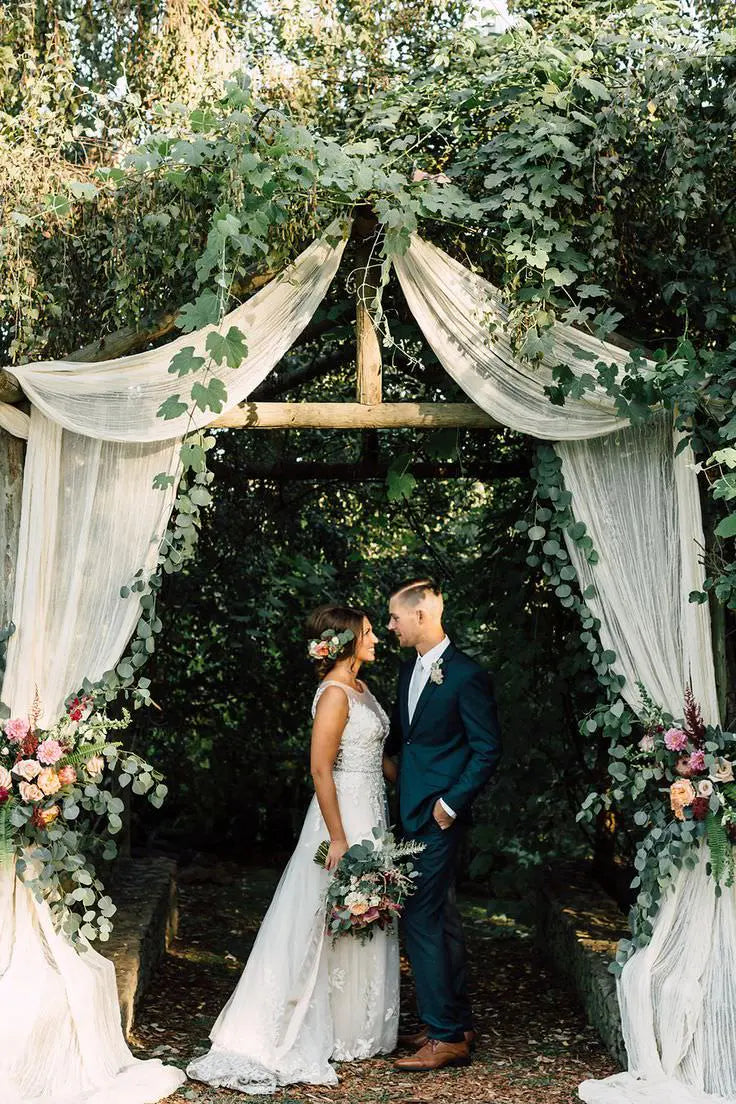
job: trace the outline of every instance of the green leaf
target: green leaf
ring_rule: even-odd
[[[187,346],[181,350],[172,358],[167,371],[172,374],[176,374],[181,377],[191,372],[197,372],[205,363],[205,359],[195,355],[195,351],[193,346]]]
[[[599,100],[608,101],[611,97],[606,87],[599,81],[585,74],[578,76],[577,80],[579,84],[593,95]]]
[[[724,538],[728,538],[736,536],[736,514],[732,514],[721,520],[715,530],[716,535]]]
[[[221,380],[214,378],[207,385],[197,382],[193,385],[191,392],[191,398],[199,409],[203,412],[210,410],[216,414],[220,413],[227,398],[227,391],[224,384]]]
[[[185,414],[188,408],[186,403],[182,402],[179,395],[170,395],[160,406],[157,412],[157,416],[167,420],[172,420],[180,417]],[[154,485],[159,478],[158,474],[154,480]]]
[[[236,327],[232,325],[225,336],[216,331],[209,334],[206,341],[206,348],[216,363],[221,364],[225,361],[229,367],[234,369],[238,367],[247,355],[247,349],[242,332]]]
[[[389,501],[397,501],[410,498],[416,486],[417,481],[410,471],[389,470],[387,477],[387,496]]]
[[[218,322],[220,317],[220,298],[212,291],[206,288],[193,303],[187,303],[181,308],[176,320],[176,325],[185,332],[189,332],[200,329]]]

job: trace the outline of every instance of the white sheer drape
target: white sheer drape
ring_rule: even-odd
[[[337,224],[332,224],[324,238],[314,241],[287,269],[219,323],[185,335],[159,348],[122,358],[94,363],[56,361],[22,365],[12,369],[29,400],[49,418],[74,432],[110,441],[152,442],[183,436],[212,422],[212,413],[189,409],[178,418],[166,420],[156,415],[161,403],[171,395],[180,394],[185,402],[195,382],[206,383],[213,374],[225,382],[228,393],[226,410],[240,403],[263,381],[308,324],[324,296],[338,268],[345,244]],[[248,354],[236,370],[225,366],[213,368],[206,349],[207,337],[214,331],[226,336],[232,326],[238,327],[245,336]],[[199,369],[180,378],[168,372],[171,357],[189,347],[206,361]]]
[[[167,371],[171,356],[185,346],[202,351],[211,327],[148,353],[99,364],[50,363],[14,369],[33,405],[31,418],[3,406],[2,425],[28,438],[13,619],[18,628],[9,645],[2,697],[16,715],[28,714],[37,686],[43,707],[42,722],[52,720],[85,676],[94,680],[118,662],[140,614],[137,596],[121,599],[120,590],[140,567],[147,578],[155,569],[176,491],[152,489],[153,477],[159,473],[178,474],[180,435],[211,420],[210,413],[165,422],[155,414],[162,400],[178,391],[188,394],[195,375],[180,380]],[[7,867],[0,872],[0,1097],[2,1104],[152,1104],[172,1093],[186,1079],[179,1070],[133,1059],[121,1030],[114,966],[90,948],[80,955],[66,939],[54,932],[48,905],[35,899]],[[310,320],[337,269],[346,241],[316,241],[284,273],[231,315],[219,327],[223,334],[234,324],[244,330],[249,354],[238,370],[221,369],[228,385],[228,409],[238,403],[267,375]]]
[[[394,264],[404,295],[429,344],[448,373],[471,399],[505,426],[545,440],[588,439],[628,426],[628,420],[616,415],[613,401],[600,387],[582,399],[569,399],[564,406],[552,406],[543,389],[554,384],[553,364],[564,364],[578,377],[590,372],[592,364],[601,361],[622,368],[630,357],[619,348],[569,326],[557,325],[554,331],[554,358],[546,357],[541,365],[532,367],[515,357],[506,329],[507,311],[496,288],[437,248],[414,235],[406,253],[396,258]]]
[[[584,442],[562,442],[556,448],[562,459],[565,485],[572,492],[575,517],[584,521],[601,561],[592,568],[573,541],[567,540],[567,548],[583,589],[592,584],[597,594],[586,603],[601,623],[600,638],[604,647],[617,653],[616,670],[626,678],[622,696],[636,712],[642,707],[635,682],[641,681],[655,700],[676,716],[682,711],[683,690],[689,682],[709,724],[719,722],[708,606],[688,602],[689,593],[702,583],[701,555],[704,541],[693,456],[688,449],[676,457],[670,421],[662,418],[641,427],[629,427],[606,437]]]

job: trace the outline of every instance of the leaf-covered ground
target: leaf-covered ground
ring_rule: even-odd
[[[426,1104],[567,1104],[577,1099],[576,1086],[583,1078],[606,1076],[615,1068],[569,993],[560,986],[533,943],[532,931],[522,921],[503,914],[490,915],[480,903],[465,899],[464,908],[480,1039],[471,1067],[427,1075],[397,1074],[388,1058],[339,1065],[340,1087],[295,1086],[272,1097],[276,1104]],[[210,1027],[237,980],[278,877],[277,872],[204,862],[180,871],[180,934],[157,974],[140,1011],[133,1040],[136,1053],[181,1065],[205,1048]],[[240,1094],[189,1083],[170,1099],[171,1104],[233,1104],[244,1099]],[[406,1024],[411,1023],[412,987],[404,964],[405,991],[402,996]]]

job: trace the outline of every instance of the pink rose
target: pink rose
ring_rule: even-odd
[[[38,787],[42,790],[45,795],[49,796],[58,792],[61,787],[58,773],[50,768],[46,768],[40,772],[36,780]]]
[[[670,728],[665,733],[664,738],[665,746],[671,751],[684,751],[688,743],[688,736],[682,729],[674,728]]]
[[[49,738],[43,741],[38,748],[36,754],[40,762],[46,765],[51,765],[57,762],[63,755],[63,749],[57,740]]]
[[[103,773],[105,762],[103,758],[98,755],[94,755],[87,760],[85,764],[86,771],[90,777],[98,777]]]
[[[18,789],[23,802],[30,803],[42,800],[44,796],[43,792],[39,788],[39,787],[28,782],[20,782]]]
[[[28,782],[36,778],[42,768],[40,763],[34,759],[24,759],[14,765],[12,773]]]
[[[12,718],[5,723],[5,732],[8,738],[11,742],[18,743],[24,739],[29,732],[30,726],[27,720],[20,718]]]
[[[0,788],[7,789],[9,792],[12,788],[12,778],[10,772],[4,767],[0,766]]]
[[[639,742],[638,746],[641,751],[646,752],[650,752],[654,750],[655,746],[655,739],[652,733],[645,733]]]
[[[699,772],[705,770],[705,754],[703,750],[697,749],[691,753],[689,760],[689,764],[693,772]]]
[[[58,775],[61,785],[64,786],[71,785],[75,783],[77,779],[77,771],[71,764],[63,767],[59,770]]]

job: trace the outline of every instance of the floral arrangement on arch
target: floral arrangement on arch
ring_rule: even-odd
[[[112,860],[118,852],[113,836],[122,828],[123,801],[109,789],[115,774],[118,789],[130,785],[134,793],[145,794],[153,806],[160,807],[167,793],[162,775],[137,755],[122,750],[120,743],[110,740],[109,733],[127,728],[131,715],[124,709],[121,719],[113,720],[87,694],[69,700],[65,714],[48,729],[39,729],[40,704],[37,696],[29,718],[12,717],[0,729],[0,864],[14,863],[17,875],[38,896],[47,900],[56,926],[76,942],[109,939],[115,907],[88,856],[98,851],[104,861]]]
[[[353,936],[364,942],[372,938],[376,928],[383,930],[394,926],[403,911],[406,899],[415,892],[418,874],[410,860],[424,850],[425,845],[416,841],[398,842],[390,831],[374,828],[372,832],[373,837],[351,845],[333,872],[326,893],[325,909],[327,934],[332,936],[333,942],[340,936]],[[319,865],[324,866],[330,843],[323,841],[313,859]]]
[[[652,700],[644,687],[639,685],[643,708],[640,730],[628,725],[632,738],[629,743],[614,738],[609,748],[608,774],[612,780],[606,792],[587,795],[577,819],[591,821],[602,811],[615,810],[644,833],[638,840],[634,862],[636,873],[631,886],[639,891],[631,915],[632,941],[621,941],[614,973],[637,946],[644,946],[649,940],[662,892],[682,866],[696,867],[699,847],[708,846],[708,872],[713,880],[715,894],[720,896],[723,886],[733,886],[736,874],[734,850],[736,843],[736,734],[703,723],[702,712],[689,687],[685,690],[683,717],[677,721]]]

